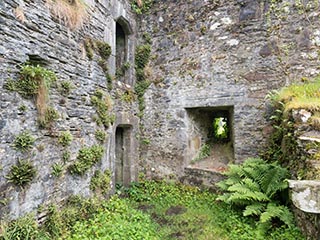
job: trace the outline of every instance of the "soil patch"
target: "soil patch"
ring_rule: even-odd
[[[168,209],[167,210],[165,214],[169,216],[182,214],[186,212],[188,210],[183,206],[173,206]]]

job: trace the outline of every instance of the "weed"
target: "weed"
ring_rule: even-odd
[[[17,109],[21,112],[26,112],[27,111],[27,107],[24,105],[22,105]]]
[[[64,147],[69,146],[71,143],[73,139],[73,137],[70,132],[61,132],[58,139],[58,143]]]
[[[114,122],[115,118],[115,116],[111,114],[109,114],[109,109],[111,109],[112,105],[111,98],[102,91],[101,90],[97,90],[93,96],[91,97],[91,101],[92,105],[96,107],[96,111],[97,115],[96,119],[95,119],[98,125],[102,125],[101,124],[106,128],[107,128]]]
[[[32,164],[29,161],[25,160],[19,160],[17,165],[13,165],[10,170],[9,174],[5,177],[8,179],[8,182],[12,182],[14,184],[18,186],[23,187],[33,180],[33,179],[36,175],[36,170]]]
[[[52,175],[56,177],[60,177],[62,175],[63,171],[63,165],[58,163],[56,163],[51,166],[52,170]]]
[[[131,3],[131,7],[132,9],[135,13],[140,15],[149,11],[150,7],[151,8],[154,1],[155,0],[133,0]]]
[[[101,130],[96,130],[95,133],[95,137],[97,140],[98,141],[101,143],[104,143],[106,139],[107,134],[106,133],[105,131]]]
[[[209,144],[206,143],[202,145],[197,155],[191,162],[194,163],[198,161],[202,160],[210,156],[212,148]]]
[[[151,142],[150,139],[145,138],[141,140],[141,143],[144,145],[150,145]]]
[[[131,63],[127,62],[126,63],[122,65],[119,69],[117,69],[116,73],[116,77],[119,78],[125,76],[126,71],[130,68],[130,64]]]
[[[62,159],[64,163],[68,162],[70,159],[70,155],[71,155],[69,151],[64,151],[62,154]]]
[[[88,15],[87,10],[87,8],[85,4],[82,0],[72,0],[68,1],[62,0],[47,0],[48,6],[50,9],[53,16],[63,23],[69,28],[72,30],[76,30],[82,27],[83,26]]]
[[[51,127],[54,121],[57,121],[55,120],[59,119],[59,114],[54,108],[50,107],[49,107],[45,110],[45,114],[43,116],[39,116],[38,121],[39,127],[43,128],[47,128],[46,129]]]
[[[59,87],[60,93],[64,96],[68,96],[73,88],[74,87],[70,81],[62,81],[60,84],[60,89]]]
[[[16,137],[14,141],[13,145],[15,149],[24,152],[29,151],[32,147],[35,141],[34,137],[32,137],[28,131],[25,131],[16,136]]]
[[[133,101],[134,101],[135,97],[135,96],[132,90],[127,90],[121,95],[120,99],[121,97],[121,100],[129,103]]]
[[[94,56],[94,48],[95,48],[93,40],[90,38],[86,38],[84,41],[84,45],[86,52],[86,54],[89,60],[92,60]]]
[[[23,65],[20,71],[20,79],[17,81],[9,80],[6,85],[7,89],[17,92],[24,97],[36,97],[36,106],[38,111],[40,126],[46,123],[45,119],[49,117],[47,116],[50,109],[48,110],[47,106],[48,92],[52,83],[56,81],[56,75],[51,71],[39,66]]]
[[[108,43],[96,40],[96,43],[95,41],[97,48],[98,52],[102,59],[107,60],[111,54],[111,47]]]
[[[77,161],[73,164],[69,166],[69,172],[72,174],[82,175],[88,170],[95,164],[101,160],[104,152],[103,146],[95,145],[91,147],[87,147],[80,149],[77,157]]]
[[[94,174],[91,179],[90,185],[90,189],[98,194],[102,194],[103,195],[108,194],[111,188],[110,186],[111,178],[111,173],[109,170],[105,170],[104,172],[99,171],[101,170],[96,170]]]
[[[30,214],[20,218],[16,220],[14,220],[8,223],[3,223],[1,227],[2,227],[2,231],[0,231],[0,238],[4,240],[13,240],[17,239],[31,240],[36,239],[39,235],[39,231],[38,226],[35,220],[33,215]]]

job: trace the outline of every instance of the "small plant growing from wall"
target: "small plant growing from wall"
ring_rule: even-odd
[[[8,175],[6,177],[8,180],[8,182],[12,182],[14,184],[18,186],[23,187],[32,181],[36,175],[36,170],[32,164],[29,161],[25,160],[19,160],[17,164],[18,165],[13,165],[10,170]]]
[[[47,4],[53,16],[72,30],[76,30],[82,27],[84,24],[88,16],[87,10],[87,6],[85,4],[82,0],[47,0]]]
[[[31,135],[28,131],[25,131],[16,136],[16,137],[13,143],[14,148],[17,150],[24,152],[31,150],[32,147],[35,141],[34,137],[32,136]]]
[[[148,12],[154,2],[154,0],[132,0],[131,3],[131,7],[132,9],[135,13],[140,15],[145,13]]]
[[[62,159],[64,163],[68,162],[70,160],[71,154],[69,151],[64,151],[62,154]]]
[[[110,108],[111,110],[112,104],[111,98],[102,91],[101,90],[97,90],[91,98],[91,101],[92,105],[96,107],[96,111],[97,115],[95,118],[95,120],[98,125],[102,125],[106,128],[107,128],[115,121],[115,117],[114,115],[109,113]]]
[[[70,132],[61,132],[58,138],[58,143],[64,147],[69,146],[71,143],[73,139],[73,137]]]
[[[51,166],[52,171],[52,175],[56,177],[60,177],[62,175],[63,171],[63,165],[58,163],[56,163]]]
[[[96,130],[95,132],[95,136],[96,140],[100,142],[100,143],[104,143],[106,139],[107,135],[105,131],[101,130]]]
[[[194,159],[192,159],[191,163],[194,163],[202,160],[210,156],[212,148],[212,146],[210,144],[206,143],[201,146],[197,155]]]
[[[62,81],[60,84],[59,89],[60,93],[64,96],[68,96],[69,95],[71,91],[74,87],[70,81]]]
[[[23,65],[20,71],[20,78],[16,81],[12,80],[8,80],[5,86],[8,90],[17,92],[21,95],[26,98],[35,98],[36,102],[36,106],[38,111],[38,121],[41,127],[46,127],[50,125],[51,121],[56,120],[57,116],[56,112],[54,112],[53,108],[49,108],[47,105],[48,99],[48,94],[50,87],[57,79],[55,74],[51,71],[39,66],[27,65]]]
[[[105,170],[104,172],[99,171],[101,170],[96,170],[92,178],[91,179],[90,186],[90,190],[91,190],[99,194],[106,195],[110,190],[111,173],[109,170]]]
[[[144,94],[148,87],[149,87],[150,83],[148,79],[146,79],[145,68],[148,64],[151,52],[151,45],[149,44],[143,44],[145,45],[141,45],[136,48],[135,57],[135,64],[136,76],[135,93],[137,94],[138,98],[140,114],[141,116],[145,107],[144,98]]]
[[[103,147],[98,145],[95,145],[91,147],[85,147],[79,150],[78,157],[77,155],[77,160],[74,164],[70,165],[68,169],[71,174],[82,175],[88,170],[95,164],[101,161],[104,152]]]

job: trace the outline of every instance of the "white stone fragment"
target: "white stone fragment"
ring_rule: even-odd
[[[216,11],[214,13],[215,16],[219,16],[221,13]]]
[[[226,18],[222,18],[221,21],[222,23],[228,25],[232,24],[232,20],[228,17],[224,17]]]
[[[161,24],[164,20],[162,16],[160,16],[158,20]]]
[[[210,30],[214,30],[218,28],[221,24],[217,22],[218,23],[214,23],[214,24],[210,26]]]
[[[229,37],[227,36],[221,36],[223,37],[219,37],[218,40],[225,40]]]
[[[231,46],[237,46],[239,44],[239,40],[235,39],[231,39],[227,41],[227,44]]]

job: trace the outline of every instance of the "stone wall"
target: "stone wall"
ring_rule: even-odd
[[[136,167],[138,148],[136,137],[138,129],[139,119],[135,117],[137,110],[137,104],[127,96],[132,96],[134,80],[134,70],[133,65],[136,32],[135,14],[131,13],[130,6],[127,1],[117,0],[85,1],[88,13],[83,25],[77,29],[71,29],[67,27],[63,20],[55,18],[49,8],[49,1],[43,0],[1,0],[0,5],[0,112],[0,216],[7,214],[14,218],[36,209],[39,205],[60,201],[72,194],[79,194],[85,196],[93,195],[89,188],[90,180],[95,170],[99,169],[103,171],[109,169],[112,174],[110,187],[114,186],[115,135],[117,126],[128,125],[131,129],[130,165],[126,175],[133,181],[136,177]],[[8,79],[18,80],[20,68],[27,61],[35,62],[36,60],[46,68],[56,73],[58,80],[50,90],[49,96],[50,104],[58,113],[59,117],[48,129],[40,129],[37,122],[37,111],[34,99],[26,99],[16,92],[7,91],[4,87]],[[67,169],[76,159],[81,148],[99,144],[95,137],[96,129],[107,133],[106,141],[102,144],[104,151],[102,160],[86,172],[83,176],[71,175]],[[8,182],[7,177],[12,166],[16,164],[19,159],[29,159],[37,171],[36,177],[27,186],[20,188]],[[88,57],[85,48],[85,39],[97,40],[108,43],[111,47],[112,52],[107,64],[109,69],[109,73],[113,79],[111,91],[107,86],[106,74],[99,65],[99,55],[95,52],[91,61]],[[90,100],[97,89],[104,91],[106,97],[111,98],[113,107],[109,111],[110,116],[116,115],[116,121],[108,127],[98,126],[94,119],[97,113]],[[117,19],[127,33],[127,57],[130,67],[122,78],[115,78],[116,47],[116,23]],[[16,136],[26,130],[36,139],[30,152],[21,152],[14,149],[13,144]],[[65,131],[69,131],[73,138],[70,146],[63,147],[58,142],[58,136]],[[73,86],[70,93],[66,96],[62,95],[59,87],[62,82],[68,82]],[[55,163],[63,166],[63,174],[59,178],[52,175],[52,167]],[[64,151],[70,151],[70,160],[65,162],[61,159]]]
[[[307,1],[303,4],[293,0],[279,1],[260,1],[252,0],[230,1],[219,0],[209,1],[181,1],[157,1],[150,13],[142,17],[140,31],[140,35],[150,34],[152,42],[152,53],[150,66],[152,70],[150,79],[152,83],[145,95],[146,107],[142,120],[144,128],[144,137],[149,143],[141,154],[141,168],[152,175],[183,177],[185,167],[189,165],[195,151],[189,148],[199,148],[203,143],[205,136],[199,136],[195,139],[196,126],[188,114],[188,109],[205,108],[233,107],[233,145],[235,162],[239,163],[248,157],[257,156],[271,130],[268,121],[269,107],[265,98],[268,92],[281,87],[293,81],[300,81],[318,74],[320,37],[318,17],[319,17],[319,7],[316,1]]]

